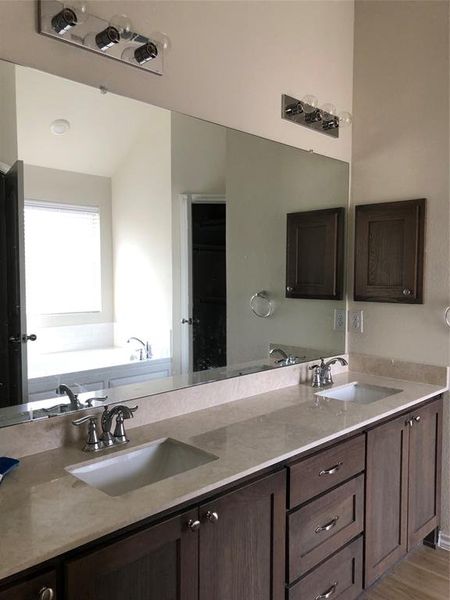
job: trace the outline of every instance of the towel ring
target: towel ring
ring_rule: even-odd
[[[444,319],[447,326],[450,327],[450,306],[448,306],[445,311],[444,314]]]
[[[271,316],[273,311],[273,307],[272,302],[269,297],[266,291],[262,290],[253,295],[250,300],[250,307],[253,313],[258,317],[263,318],[267,318]],[[258,304],[257,300],[262,300],[266,307],[266,310],[258,310],[257,304]]]

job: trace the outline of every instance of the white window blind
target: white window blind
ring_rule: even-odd
[[[100,235],[100,216],[98,207],[68,205],[25,200],[25,256],[27,312],[31,315],[46,315],[68,313],[80,313],[101,311],[101,258]]]

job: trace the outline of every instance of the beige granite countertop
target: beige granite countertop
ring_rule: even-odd
[[[103,451],[91,458],[95,461],[158,439],[170,437],[195,446],[217,456],[218,460],[118,497],[112,497],[87,485],[68,473],[65,467],[92,459],[78,447],[64,447],[23,458],[20,466],[6,477],[0,488],[0,580],[102,536],[190,500],[242,478],[405,409],[445,391],[441,386],[398,380],[349,371],[335,376],[335,387],[355,381],[401,389],[401,392],[370,404],[363,405],[319,398],[316,390],[307,385],[292,386],[136,428],[130,431],[131,442],[126,448]]]

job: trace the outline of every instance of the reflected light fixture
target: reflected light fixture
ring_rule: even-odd
[[[51,133],[57,136],[60,136],[65,134],[70,128],[70,123],[68,120],[64,119],[55,119],[50,125],[50,129]]]

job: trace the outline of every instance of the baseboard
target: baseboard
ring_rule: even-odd
[[[450,551],[450,535],[442,534],[444,533],[440,532],[439,539],[439,547],[445,550]]]

